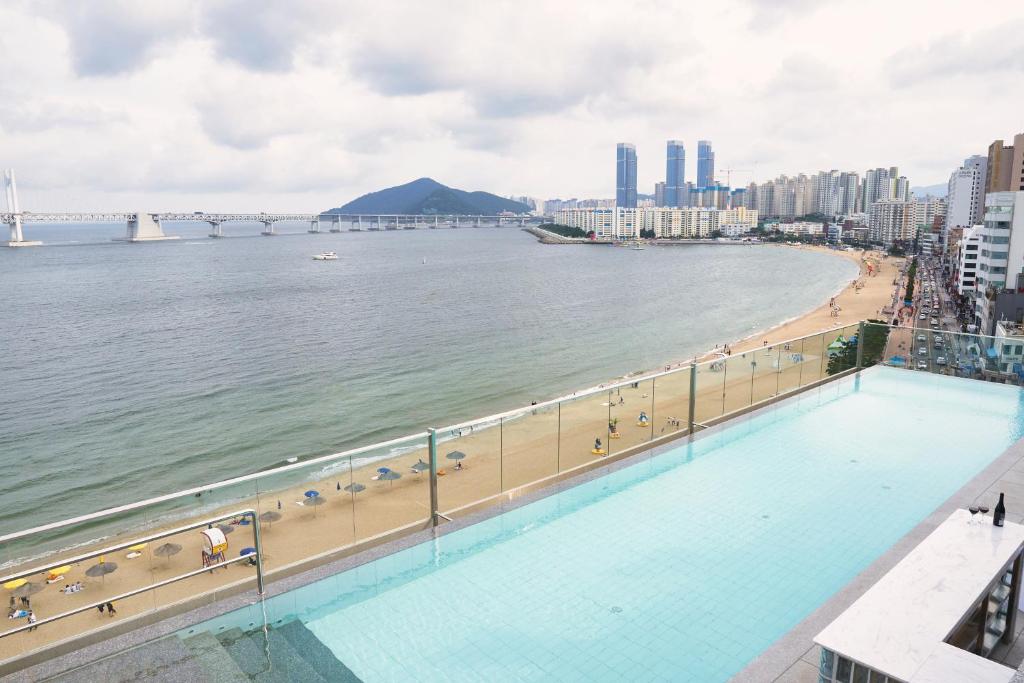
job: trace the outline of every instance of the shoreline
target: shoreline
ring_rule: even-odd
[[[657,366],[607,379],[597,384],[539,401],[543,403],[572,401],[583,395],[638,377],[648,376],[659,372],[684,368],[693,360],[699,363],[714,359],[725,347],[740,355],[764,345],[763,339],[771,346],[814,333],[825,332],[826,328],[810,321],[817,315],[829,308],[827,301],[803,312],[716,347],[695,354],[684,360],[672,360]],[[390,447],[387,452],[360,457],[353,456],[354,460],[348,466],[341,460],[325,464],[306,476],[318,480],[322,480],[359,470],[370,466],[410,455],[421,449],[419,445],[410,444]],[[865,274],[864,261],[869,257],[879,261],[887,257],[876,252],[855,251],[839,251],[812,245],[773,244],[765,245],[814,251],[846,259],[856,264],[859,270],[857,279],[840,287],[829,299],[837,301],[850,293]],[[0,561],[0,571],[43,561],[50,556],[106,543],[117,534],[102,535],[23,557],[11,558]],[[184,515],[211,514],[224,505],[219,502],[203,503],[189,511],[171,510],[135,527],[139,529],[156,529],[181,520]],[[460,432],[459,428],[472,424],[474,433],[485,434],[501,423],[486,416],[443,426],[438,432],[438,445],[458,440],[461,437],[449,433],[453,427]],[[282,463],[277,463],[251,474],[257,475],[290,465],[302,465],[333,454],[325,453]],[[842,318],[835,318],[831,328],[843,328]],[[899,266],[903,259],[893,259],[888,262]],[[808,331],[799,329],[808,325],[815,327]],[[245,500],[245,496],[240,496],[237,501]],[[858,321],[865,317],[854,316]],[[759,346],[755,340],[763,340]],[[204,485],[218,482],[203,482]],[[500,410],[497,415],[508,411]]]
[[[298,461],[287,472],[248,479],[202,492],[202,498],[178,497],[174,511],[108,518],[114,531],[98,540],[83,528],[52,541],[65,549],[37,553],[29,543],[19,549],[35,559],[15,558],[19,550],[6,549],[4,575],[32,571],[74,554],[100,551],[116,542],[136,539],[157,529],[171,529],[199,515],[227,514],[244,506],[279,515],[273,522],[261,524],[265,570],[271,582],[277,570],[307,559],[363,543],[399,528],[430,523],[429,475],[410,470],[415,462],[428,459],[425,436],[417,435],[407,440],[396,440],[347,459]],[[605,390],[526,410],[491,427],[459,434],[459,424],[446,427],[440,443],[438,490],[438,510],[452,514],[514,493],[517,488],[643,445],[686,428],[674,416],[686,416],[690,399],[690,375],[686,371],[659,375],[655,380],[611,380],[603,385],[623,383],[613,397]],[[840,318],[830,317],[828,302],[792,320],[752,334],[733,344],[723,372],[702,372],[697,387],[695,420],[702,423],[827,377],[826,338],[839,327],[846,336],[856,332],[856,323],[891,301],[893,275],[901,260],[882,258],[879,276],[867,277],[861,265],[862,290],[849,283],[836,298],[843,310]],[[60,581],[32,597],[32,608],[42,618],[167,579],[201,566],[201,537],[195,530],[163,539],[154,545],[172,541],[183,549],[173,557],[154,557],[150,548],[130,559],[121,551],[106,558],[117,562],[117,571],[102,579],[89,579],[83,571],[96,559],[71,567]],[[214,594],[226,585],[252,579],[252,569],[237,565],[141,593],[118,603],[118,615],[124,619],[201,595]],[[101,625],[94,609],[0,641],[0,661],[90,631]],[[774,343],[813,334],[806,350],[794,355],[768,350],[769,361],[756,352],[768,338]],[[229,557],[251,543],[252,529],[235,525],[229,540]],[[402,476],[393,482],[376,480],[377,468],[385,464]],[[64,596],[57,587],[80,579],[87,590]],[[464,469],[456,470],[446,454],[457,449],[465,454]],[[305,491],[316,489],[323,504],[308,506]],[[618,424],[618,438],[607,440],[611,422]],[[595,437],[601,439],[606,452],[593,454]],[[364,488],[352,495],[342,488],[355,483]],[[864,253],[838,254],[860,263]],[[635,419],[642,410],[652,417],[646,424]],[[9,628],[23,626],[22,621],[11,621]],[[475,424],[495,422],[483,416]],[[46,576],[29,579],[41,583]]]

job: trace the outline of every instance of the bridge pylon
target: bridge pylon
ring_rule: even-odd
[[[161,223],[154,215],[143,212],[138,212],[128,216],[126,237],[122,239],[115,239],[115,241],[124,241],[132,243],[156,241],[177,240],[179,236],[167,236],[163,231]]]
[[[22,220],[18,199],[15,175],[13,169],[5,169],[4,174],[5,200],[9,214],[6,221],[10,232],[10,240],[4,244],[9,247],[40,246],[42,241],[24,240]]]
[[[222,221],[213,220],[208,221],[212,230],[208,237],[215,238],[219,238],[224,237],[222,225]]]
[[[266,236],[275,236],[276,234],[274,227],[274,221],[269,219],[261,221],[264,225],[264,229],[261,233],[261,235]]]

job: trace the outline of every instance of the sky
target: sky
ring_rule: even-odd
[[[942,183],[967,155],[984,153],[990,141],[1024,131],[1024,3],[1016,1],[879,0],[552,1],[239,0],[91,0],[87,2],[0,0],[0,166],[17,170],[22,209],[40,211],[99,210],[316,211],[340,205],[361,194],[427,176],[454,187],[541,198],[614,197],[615,143],[637,144],[640,192],[649,194],[665,174],[665,140],[682,139],[687,145],[687,180],[695,177],[697,139],[712,140],[720,179],[739,185],[776,176],[834,168],[855,171],[896,164],[915,186]]]

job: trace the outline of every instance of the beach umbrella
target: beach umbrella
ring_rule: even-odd
[[[445,457],[450,460],[459,461],[467,457],[466,454],[460,451],[453,451],[448,453]]]
[[[256,548],[252,547],[245,547],[240,550],[239,555],[244,556],[250,555],[256,553]]]
[[[311,499],[320,496],[320,492],[316,490],[308,490],[303,494],[307,499]]]
[[[129,547],[128,550],[135,552],[140,552],[147,547],[147,543],[140,543]]]
[[[378,474],[384,474],[391,471],[390,468],[386,467],[381,467],[377,469]]]
[[[105,576],[116,571],[118,566],[117,563],[101,561],[99,563],[88,568],[85,573],[89,577],[99,577],[105,581]]]
[[[4,583],[3,587],[9,590],[13,590],[19,588],[19,587],[28,583],[27,579],[21,578]]]
[[[410,468],[415,472],[419,473],[430,469],[430,465],[425,462],[421,459]]]
[[[164,543],[152,551],[155,556],[160,556],[168,558],[178,553],[182,550],[182,546],[175,543]]]
[[[13,590],[12,594],[16,597],[28,597],[44,590],[45,586],[39,583],[27,582]]]
[[[391,482],[393,486],[393,481],[401,478],[401,474],[392,470],[388,470],[387,472],[384,472],[379,475],[379,480]]]
[[[336,491],[339,491],[339,493],[342,489],[340,482],[337,482],[336,485]]]
[[[259,520],[261,521],[270,523],[271,527],[273,522],[278,521],[282,518],[281,514],[275,511],[271,510],[263,513],[259,516]]]
[[[223,524],[219,524],[215,527],[227,535],[232,533],[235,529],[235,525]]]
[[[326,500],[318,495],[316,496],[312,496],[308,498],[305,503],[306,506],[314,506],[314,516],[316,513],[316,508],[322,504],[326,503]]]
[[[71,571],[71,565],[66,565],[49,570],[48,575],[48,581],[54,581],[59,579],[65,574]]]
[[[352,483],[352,484],[345,486],[344,490],[349,492],[353,494],[353,495],[364,490],[366,488],[363,484],[357,483]]]

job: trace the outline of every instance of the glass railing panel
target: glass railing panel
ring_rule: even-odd
[[[351,486],[352,476],[349,457],[334,460],[298,466],[283,472],[267,473],[257,479],[257,507],[264,551],[265,568],[269,571],[354,543],[357,539],[355,530],[352,494],[345,488]]]
[[[654,379],[648,379],[618,387],[609,393],[610,411],[608,449],[609,453],[616,453],[647,443],[656,433],[656,427],[664,422],[665,416],[655,410]]]
[[[782,359],[782,345],[766,346],[754,352],[754,356],[752,360],[752,368],[751,393],[752,403],[758,403],[769,399],[779,394],[781,379],[780,375]]]
[[[696,366],[696,374],[695,423],[703,423],[724,415],[724,405],[725,383],[727,379],[727,358],[723,357],[712,361],[701,363]]]
[[[690,396],[691,368],[685,368],[678,371],[658,377],[652,381],[652,392],[653,404],[652,413],[656,418],[653,435],[657,438],[675,433],[684,433],[688,427]]]
[[[350,509],[356,542],[361,542],[404,526],[429,523],[430,517],[430,483],[428,441],[426,437],[417,437],[351,455],[350,477],[346,480],[343,470],[327,481],[327,486],[338,500],[331,503],[335,510]],[[482,452],[475,446],[459,445],[471,455],[463,461],[446,460],[443,454],[456,450],[439,438],[438,472],[440,493],[443,484],[451,484],[453,479],[458,479],[458,486],[444,488],[450,495],[454,487],[461,491],[471,492],[475,486],[488,484],[499,464],[499,454],[496,443],[493,451]],[[354,494],[345,490],[346,486],[363,487]],[[487,438],[496,442],[497,428],[488,430],[492,435]],[[479,468],[475,476],[462,476],[473,471],[474,464]],[[453,469],[458,462],[462,462],[462,469]]]
[[[777,378],[778,395],[787,393],[799,388],[800,384],[802,360],[802,340],[798,339],[777,345],[779,353],[778,361],[779,367]]]
[[[763,361],[761,349],[742,352],[736,352],[726,360],[724,374],[724,409],[727,414],[743,409],[751,405],[752,393],[752,380],[758,364]]]
[[[817,334],[800,339],[801,345],[799,375],[800,386],[806,386],[818,381],[824,377],[827,366],[827,355],[826,351],[827,341],[827,334]]]
[[[456,509],[501,493],[502,489],[502,435],[499,420],[494,420],[446,430],[437,434],[438,468],[438,491],[439,509],[443,512]]]
[[[601,459],[608,453],[610,404],[611,398],[608,391],[600,391],[586,396],[561,402],[561,409],[559,440],[559,463],[562,471]]]
[[[535,408],[501,420],[501,490],[508,490],[558,474],[558,429],[559,425],[558,404]]]

